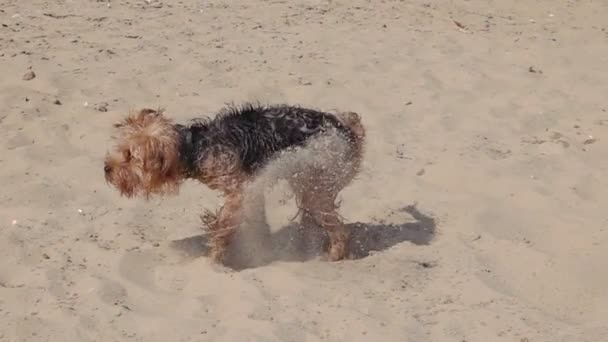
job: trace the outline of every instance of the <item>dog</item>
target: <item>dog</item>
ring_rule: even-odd
[[[284,178],[293,190],[302,215],[301,222],[304,227],[314,224],[325,229],[329,236],[328,259],[334,262],[346,258],[349,233],[338,213],[337,195],[359,174],[364,149],[365,131],[359,115],[353,112],[330,113],[291,105],[259,105],[247,104],[239,106],[227,106],[212,119],[194,119],[186,124],[176,124],[163,111],[145,108],[131,114],[115,125],[118,132],[114,149],[107,153],[104,163],[105,180],[126,197],[142,196],[147,199],[154,195],[177,194],[180,184],[189,179],[194,179],[223,194],[225,204],[215,213],[208,212],[201,216],[211,236],[210,258],[217,262],[222,262],[236,230],[243,223],[247,190],[264,173],[271,173],[269,178]],[[296,162],[287,168],[272,168],[289,156]],[[307,154],[297,154],[306,150]]]

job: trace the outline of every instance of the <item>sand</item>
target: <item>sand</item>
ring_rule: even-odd
[[[0,341],[571,341],[603,341],[608,335],[608,215],[608,99],[608,5],[603,1],[320,1],[59,1],[3,0],[0,10],[0,178]],[[327,110],[352,110],[361,114],[369,137],[361,176],[342,193],[341,213],[354,232],[352,260],[329,264],[317,253],[303,254],[296,243],[300,234],[288,220],[296,212],[279,188],[269,199],[268,218],[275,257],[257,265],[217,266],[206,259],[198,216],[204,208],[215,209],[222,202],[216,193],[195,182],[186,183],[179,196],[149,201],[124,199],[104,183],[102,165],[114,123],[133,108],[163,106],[176,121],[215,113],[226,103],[246,101],[299,104]]]

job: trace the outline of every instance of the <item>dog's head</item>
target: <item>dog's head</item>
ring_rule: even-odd
[[[130,115],[114,126],[118,129],[117,143],[113,151],[108,153],[104,162],[104,171],[106,181],[116,187],[123,196],[131,197],[141,194],[147,198],[152,194],[160,194],[175,193],[182,178],[180,166],[180,140],[178,131],[168,118],[164,117],[161,110],[143,109],[138,112]]]

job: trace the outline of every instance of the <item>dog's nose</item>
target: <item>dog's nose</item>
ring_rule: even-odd
[[[104,172],[107,173],[111,172],[112,168],[112,167],[108,165],[104,165]]]

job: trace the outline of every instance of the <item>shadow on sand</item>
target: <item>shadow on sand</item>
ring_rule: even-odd
[[[225,265],[235,270],[241,270],[266,265],[274,261],[307,261],[323,254],[328,242],[327,235],[320,227],[303,227],[297,223],[293,223],[266,237],[238,233],[227,256]],[[351,238],[349,244],[349,259],[360,259],[369,256],[371,252],[385,250],[400,243],[407,241],[417,245],[428,245],[435,236],[436,223],[433,218],[422,213],[414,206],[408,206],[400,210],[409,214],[416,221],[397,224],[381,223],[351,223],[347,225],[351,232]],[[198,235],[183,239],[172,241],[171,246],[192,258],[208,255],[207,235]]]

